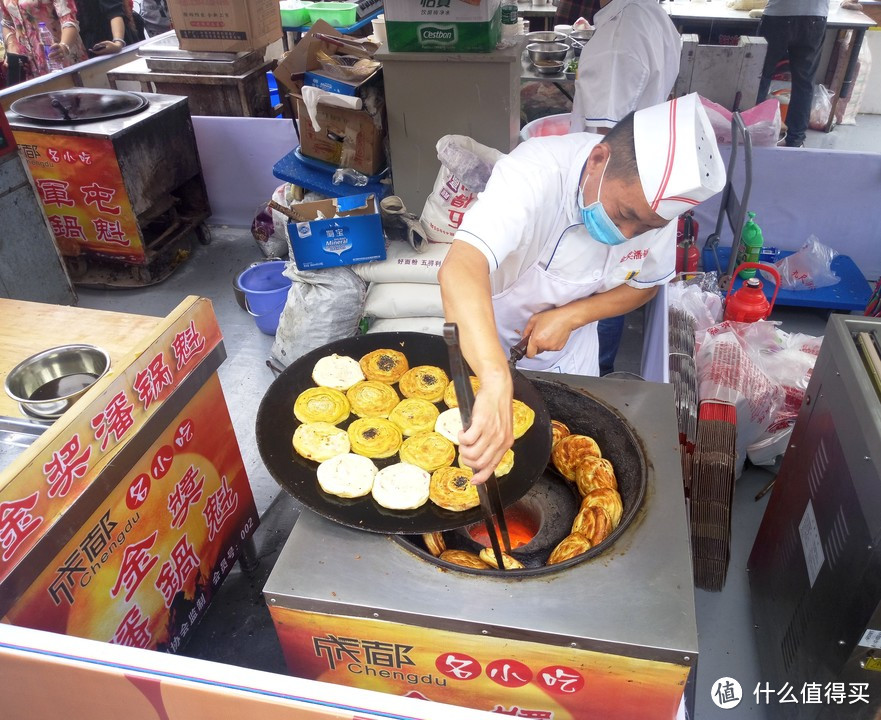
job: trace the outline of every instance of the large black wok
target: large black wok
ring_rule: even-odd
[[[298,455],[292,447],[292,437],[299,422],[293,414],[294,401],[301,392],[315,385],[311,377],[313,367],[320,358],[334,353],[359,359],[372,350],[390,348],[404,352],[411,367],[428,364],[439,366],[449,373],[447,348],[442,337],[411,332],[367,334],[332,342],[301,357],[280,374],[268,389],[258,409],[256,428],[257,445],[268,471],[280,485],[303,505],[336,522],[367,531],[392,534],[414,534],[452,529],[478,522],[483,518],[479,507],[462,512],[446,511],[430,502],[413,511],[395,511],[382,508],[370,497],[346,499],[323,493],[315,476],[318,464]],[[541,474],[548,462],[551,446],[550,418],[543,397],[523,375],[514,372],[514,395],[535,410],[535,422],[528,432],[514,443],[515,462],[511,472],[498,480],[503,505],[510,505],[522,497]],[[397,456],[374,461],[379,468],[399,461]],[[351,417],[338,426],[345,429],[355,416]],[[441,402],[437,405],[442,412],[447,407]]]

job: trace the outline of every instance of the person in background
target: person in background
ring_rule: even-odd
[[[464,464],[475,469],[474,483],[484,482],[512,443],[512,378],[508,364],[508,349],[528,336],[526,356],[517,367],[584,375],[598,374],[596,321],[634,310],[650,300],[674,274],[676,219],[679,214],[719,192],[725,184],[725,171],[707,115],[695,93],[625,116],[605,137],[584,133],[531,138],[497,161],[486,187],[465,215],[438,275],[446,319],[458,324],[464,357],[481,382],[469,430],[460,434],[460,457]]]
[[[629,112],[664,102],[670,95],[679,72],[681,49],[681,38],[669,16],[656,0],[600,0],[601,10],[595,15],[595,32],[581,52],[569,132],[587,131],[604,134]],[[614,370],[614,362],[624,329],[624,315],[601,320],[598,327],[600,375],[606,375]]]
[[[554,21],[554,25],[571,25],[581,17],[593,25],[595,13],[601,8],[601,0],[560,0],[556,10]]]
[[[145,30],[148,36],[152,37],[170,30],[172,26],[166,0],[142,0],[140,8],[140,13],[143,19]]]
[[[7,55],[13,53],[27,57],[27,62],[24,71],[24,79],[30,79],[46,74],[50,71],[44,49],[39,39],[39,23],[44,22],[56,41],[51,47],[49,52],[53,59],[59,59],[66,67],[86,59],[87,55],[80,36],[76,10],[73,0],[0,0],[0,11],[3,39]]]
[[[137,27],[130,0],[75,0],[80,24],[80,34],[84,44],[91,55],[97,56],[118,53],[127,45],[144,39],[143,30]]]
[[[829,0],[769,0],[760,21],[759,34],[767,39],[767,50],[757,97],[757,104],[766,99],[775,69],[781,60],[788,59],[791,78],[791,95],[786,117],[787,133],[783,143],[788,147],[803,147],[809,122],[813,95],[813,80],[818,67],[825,34],[829,4]]]

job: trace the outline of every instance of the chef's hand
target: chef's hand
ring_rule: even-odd
[[[120,52],[125,45],[123,41],[119,40],[111,40],[109,41],[102,41],[97,43],[91,48],[91,52],[96,56],[114,54]]]
[[[471,424],[467,431],[462,431],[459,436],[459,450],[461,463],[476,471],[471,482],[478,484],[485,482],[497,467],[503,455],[513,444],[513,420],[512,416],[513,382],[508,368],[504,367],[492,378],[481,378],[480,390],[475,399]]]
[[[557,351],[563,349],[573,329],[571,313],[567,307],[554,308],[532,315],[523,330],[522,335],[530,337],[525,357],[531,358],[544,351]]]

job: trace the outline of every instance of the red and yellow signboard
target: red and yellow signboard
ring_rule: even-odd
[[[76,255],[85,250],[131,263],[146,264],[146,257],[136,218],[130,203],[111,139],[17,131],[15,136],[28,165],[60,249],[64,255]]]
[[[216,589],[237,558],[243,544],[257,526],[257,514],[218,378],[215,372],[198,392],[14,605],[3,620],[18,625],[143,648],[176,651],[202,615]]]
[[[34,446],[35,452],[27,464],[17,470],[15,464],[8,469],[9,479],[0,483],[0,586],[17,565],[107,466],[119,449],[131,441],[143,425],[220,342],[221,334],[209,300],[203,299],[180,306],[157,339],[136,351],[138,356],[113,378],[107,377],[97,383],[104,389],[73,418],[62,417]]]
[[[689,670],[688,666],[516,640],[468,634],[367,619],[309,613],[271,605],[270,610],[290,671],[300,677],[469,707],[509,716],[553,720],[640,720],[675,716]]]

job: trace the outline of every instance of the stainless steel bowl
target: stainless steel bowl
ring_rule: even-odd
[[[527,53],[533,64],[539,61],[563,61],[565,58],[569,49],[568,45],[561,43],[533,43],[526,46]]]
[[[538,31],[534,32],[531,32],[525,35],[525,40],[527,44],[534,43],[563,43],[567,37],[565,34],[553,31]]]
[[[10,371],[5,380],[5,391],[14,400],[18,402],[26,413],[43,418],[57,418],[69,409],[95,382],[110,370],[110,358],[106,351],[95,346],[82,344],[71,344],[48,349],[25,359]]]
[[[541,60],[534,64],[534,69],[536,73],[543,75],[556,75],[562,73],[565,63],[561,61]]]

